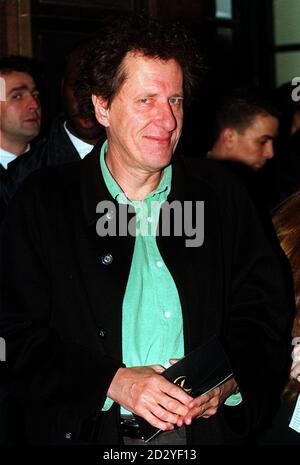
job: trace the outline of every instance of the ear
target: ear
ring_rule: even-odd
[[[234,146],[236,139],[237,135],[237,131],[233,128],[225,128],[223,131],[222,135],[223,143],[227,148],[231,148]]]
[[[94,106],[96,119],[97,119],[99,123],[105,127],[109,127],[109,110],[107,101],[102,97],[101,96],[97,96],[93,94],[92,97],[92,101]]]

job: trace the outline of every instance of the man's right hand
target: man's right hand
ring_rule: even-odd
[[[120,368],[116,373],[107,392],[107,396],[119,404],[133,413],[142,417],[155,427],[164,430],[169,430],[173,429],[179,418],[185,416],[189,410],[188,405],[194,399],[179,387],[167,380],[158,374],[165,370],[160,364],[142,367]]]

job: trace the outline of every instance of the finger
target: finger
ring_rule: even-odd
[[[203,394],[195,398],[190,402],[189,407],[191,409],[198,406],[198,407],[205,404],[210,402],[213,399],[217,399],[217,402],[219,402],[220,395],[220,391],[219,390],[217,391],[213,390],[208,393],[204,394]]]
[[[172,417],[164,418],[165,421],[169,421],[173,423],[177,423],[178,416],[185,416],[188,412],[188,407],[177,400],[175,398],[164,393],[161,393],[159,397],[156,397],[157,406],[158,405],[160,405],[166,411],[170,414],[172,414]],[[173,415],[176,415],[176,418],[174,419]]]
[[[212,408],[208,409],[205,413],[206,414],[201,415],[201,417],[206,418],[208,418],[216,414],[218,410],[218,408]]]
[[[169,359],[169,363],[172,365],[176,364],[180,359]]]
[[[150,411],[148,411],[143,417],[145,418],[147,422],[151,424],[153,426],[161,430],[165,431],[174,429],[174,425],[171,423],[165,422],[160,419],[156,416]]]
[[[193,399],[190,395],[189,395],[182,389],[169,381],[165,380],[167,384],[163,385],[163,390],[168,396],[172,397],[178,401],[182,404],[186,406],[190,404]]]
[[[201,408],[201,416],[204,416],[208,410],[213,409],[218,409],[218,408],[220,404],[220,399],[217,397],[213,397],[207,402],[200,405],[195,405],[191,410],[197,409]]]
[[[193,419],[203,417],[207,418],[212,415],[216,413],[217,409],[217,403],[216,400],[213,404],[210,402],[205,403],[195,407],[189,410],[187,414],[183,417],[179,417],[181,418],[177,421],[177,426],[181,425],[181,423],[188,425],[192,423]]]
[[[191,424],[194,418],[199,418],[203,416],[207,409],[206,408],[202,406],[201,408],[196,408],[189,410],[188,414],[184,417],[183,416],[182,420],[184,424],[189,425]]]
[[[188,405],[189,409],[197,408],[202,406],[206,404],[210,401],[210,399],[209,397],[205,395],[201,395],[193,399]]]
[[[155,404],[151,409],[151,413],[157,417],[158,419],[170,424],[175,425],[177,422],[179,417],[178,415],[166,410],[161,406],[159,404]]]
[[[161,373],[165,371],[165,367],[164,367],[161,365],[151,365],[151,367],[155,372],[160,374]]]

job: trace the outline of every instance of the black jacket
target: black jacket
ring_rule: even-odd
[[[32,146],[30,150],[9,163],[8,168],[1,173],[0,210],[0,223],[4,215],[7,205],[27,177],[33,172],[39,169],[51,166],[56,166],[75,161],[80,161],[80,157],[76,149],[67,134],[64,128],[64,122],[65,118],[62,116],[55,118],[52,125],[47,139],[40,141]]]
[[[2,304],[0,319],[0,335],[6,339],[8,363],[14,375],[10,393],[22,404],[29,443],[88,443],[121,444],[118,425],[119,409],[116,403],[106,414],[101,411],[109,385],[117,369],[122,366],[122,303],[131,263],[134,245],[134,237],[99,237],[96,233],[96,205],[100,200],[111,199],[103,181],[99,165],[99,145],[82,162],[49,169],[32,176],[12,201],[3,225],[1,270]],[[285,380],[289,350],[290,318],[284,281],[279,263],[263,234],[253,206],[244,190],[229,174],[212,161],[174,161],[172,187],[168,200],[203,200],[205,204],[205,233],[203,246],[196,248],[185,246],[185,236],[157,237],[159,250],[177,285],[183,311],[185,348],[187,353],[214,334],[219,335],[230,358],[244,401],[240,407],[221,407],[214,417],[196,420],[188,430],[188,442],[196,444],[238,444],[251,428],[256,428],[268,413]],[[102,258],[109,253],[113,258],[109,265],[103,263]]]

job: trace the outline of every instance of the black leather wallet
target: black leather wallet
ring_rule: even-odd
[[[233,375],[230,363],[223,348],[221,343],[217,337],[214,336],[189,353],[175,364],[166,369],[161,375],[170,381],[176,384],[186,391],[191,397],[196,397],[213,389],[223,383]],[[152,426],[144,419],[138,416],[134,416],[139,424],[145,442],[148,442],[162,431]]]

